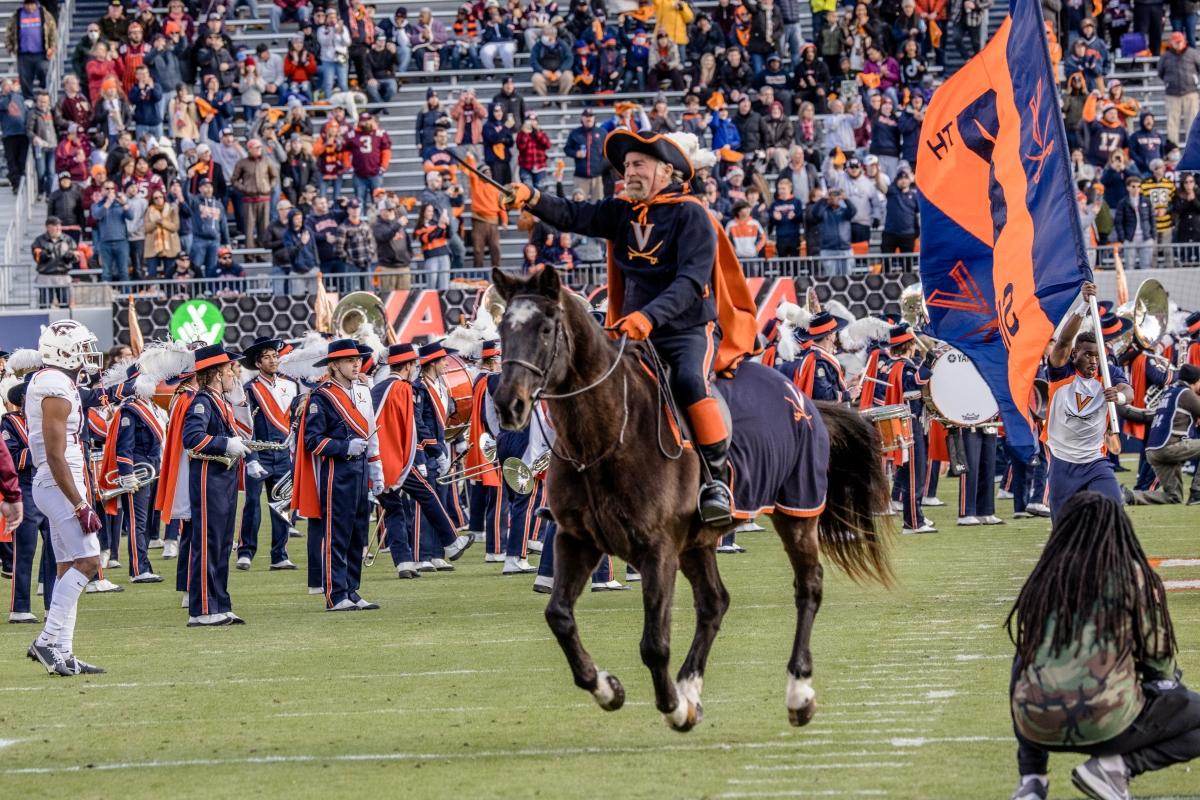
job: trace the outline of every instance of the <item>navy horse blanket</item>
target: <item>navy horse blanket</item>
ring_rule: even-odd
[[[776,370],[755,362],[740,364],[733,379],[718,379],[716,385],[729,409],[733,432],[729,456],[735,518],[745,520],[773,511],[797,517],[815,517],[823,511],[826,500],[829,436],[819,411],[808,397],[799,392],[788,379]]]

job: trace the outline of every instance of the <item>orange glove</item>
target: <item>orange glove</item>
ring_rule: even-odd
[[[535,191],[528,186],[523,184],[508,184],[505,188],[502,199],[506,208],[513,209],[521,209],[535,199]]]
[[[616,321],[617,332],[627,335],[631,340],[638,341],[645,340],[650,334],[653,328],[652,322],[641,311],[636,311]]]

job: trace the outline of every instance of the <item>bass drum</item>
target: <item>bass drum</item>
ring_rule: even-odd
[[[474,372],[468,366],[465,361],[456,355],[451,354],[446,357],[443,371],[442,380],[449,398],[448,414],[445,434],[447,442],[456,438],[465,431],[470,421],[472,401]]]
[[[969,358],[957,349],[947,347],[939,352],[931,366],[931,377],[925,388],[925,400],[930,409],[932,416],[945,424],[962,427],[971,427],[995,421],[1000,412],[990,389]]]

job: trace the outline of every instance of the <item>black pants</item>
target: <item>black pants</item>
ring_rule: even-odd
[[[694,327],[680,331],[653,333],[650,340],[662,361],[669,367],[671,374],[671,389],[680,412],[686,413],[689,407],[710,395],[708,376],[713,367],[719,340],[713,324]]]
[[[1138,4],[1134,3],[1134,26],[1136,31],[1145,35],[1147,39],[1148,47],[1151,53],[1158,54],[1161,48],[1164,7],[1162,3]]]
[[[863,224],[851,222],[851,243],[869,242],[871,234],[871,226],[868,224]]]
[[[886,254],[892,254],[896,252],[905,253],[911,253],[915,251],[916,234],[896,234],[885,232],[881,235],[881,251]]]
[[[48,89],[47,81],[49,62],[44,54],[19,54],[17,61],[18,73],[21,92],[26,99],[32,99],[34,94],[34,87]]]
[[[1099,744],[1075,746],[1045,746],[1030,742],[1014,730],[1018,743],[1018,767],[1021,775],[1043,775],[1048,772],[1049,752],[1074,752],[1096,757],[1121,755],[1132,776],[1165,768],[1173,764],[1188,762],[1200,756],[1200,696],[1181,684],[1162,692],[1150,684],[1143,685],[1146,702],[1141,712],[1131,725],[1115,737]]]
[[[26,135],[21,134],[3,137],[3,143],[8,175],[13,194],[17,193],[25,173],[25,167],[28,150],[28,139]]]

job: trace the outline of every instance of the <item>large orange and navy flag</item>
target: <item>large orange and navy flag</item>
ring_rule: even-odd
[[[917,169],[922,233],[920,272],[933,335],[966,352],[987,382],[1001,410],[1009,444],[1022,456],[1033,457],[1035,441],[1028,399],[1042,354],[1056,327],[1076,299],[1082,281],[1091,277],[1069,167],[1064,126],[1047,47],[1041,7],[1037,0],[1013,0],[1011,13],[985,48],[935,92],[922,127]]]

